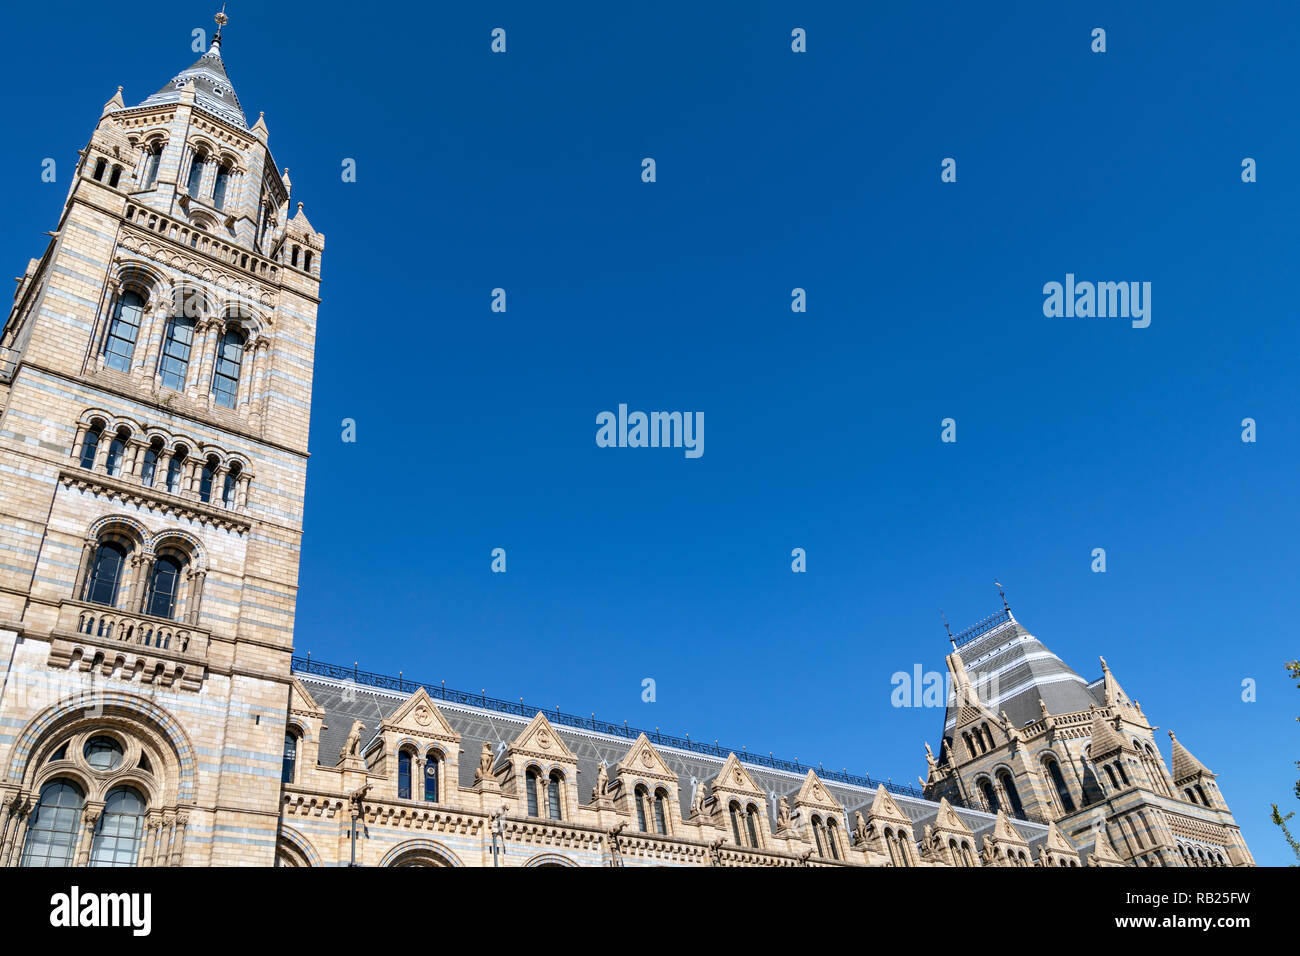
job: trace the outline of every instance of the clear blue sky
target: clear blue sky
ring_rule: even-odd
[[[250,120],[265,110],[273,150],[315,226],[327,234],[296,646],[314,656],[584,713],[913,783],[941,732],[942,710],[891,708],[891,673],[943,667],[942,608],[957,627],[995,610],[999,576],[1022,623],[1090,680],[1103,653],[1126,689],[1214,771],[1260,863],[1287,863],[1289,854],[1267,817],[1271,801],[1295,810],[1300,699],[1281,664],[1297,654],[1296,242],[1300,150],[1294,114],[1300,18],[1293,3],[1179,4],[790,4],[412,5],[401,12],[330,2],[236,3],[222,52]],[[191,62],[190,29],[210,26],[214,2],[183,2],[108,17],[102,4],[37,5],[7,9],[0,74],[10,107],[0,119],[7,222],[0,259],[15,276],[53,228],[73,161],[118,83],[134,105]],[[596,448],[595,415],[618,406],[705,412],[705,453]],[[1070,272],[1082,279],[1151,281],[1153,323],[1043,317],[1041,286]],[[58,185],[38,181],[44,156],[61,161]],[[508,30],[508,54],[489,53],[489,32]],[[507,548],[508,573],[489,573],[492,548]],[[958,183],[940,183],[940,160],[958,159]],[[509,312],[489,312],[490,290],[505,287]],[[1090,30],[1107,28],[1108,52],[1090,53]],[[808,289],[808,313],[789,311],[793,287]],[[790,53],[789,33],[806,28],[809,53]],[[1258,183],[1240,182],[1242,157],[1258,160]],[[807,549],[808,573],[791,573],[791,548]],[[958,442],[940,443],[942,418],[957,419]],[[1242,418],[1258,420],[1258,443],[1240,441]],[[645,156],[657,159],[658,183],[639,181]],[[1094,547],[1107,549],[1107,573],[1089,571]],[[340,441],[344,417],[358,421],[358,443]],[[357,160],[358,182],[341,182],[342,158]],[[1258,680],[1258,702],[1242,702],[1242,679]],[[641,702],[642,678],[657,680],[657,702]]]

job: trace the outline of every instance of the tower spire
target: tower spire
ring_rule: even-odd
[[[208,53],[210,55],[220,56],[220,46],[222,39],[222,30],[229,21],[229,19],[225,12],[225,5],[224,1],[221,10],[214,15],[214,21],[217,25],[217,29],[215,33],[211,44]]]
[[[994,584],[998,588],[1000,597],[1006,612],[1010,613],[1009,605],[1006,599],[1003,585],[999,581],[995,580]]]
[[[949,624],[946,619],[946,617],[942,611],[940,611],[941,619],[942,619],[950,641],[954,651],[956,650],[956,643]]]

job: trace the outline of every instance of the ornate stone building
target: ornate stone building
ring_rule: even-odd
[[[107,102],[78,164],[49,247],[23,272],[0,348],[0,865],[279,865],[1090,866],[1252,862],[1210,773],[1175,742],[1172,774],[1166,773],[1145,718],[1110,675],[1087,685],[1006,616],[964,637],[948,661],[964,702],[949,708],[941,751],[922,790],[754,754],[291,657],[322,245],[270,155],[264,118],[249,126],[223,64],[219,30],[208,52],[154,95],[128,107],[119,91]],[[997,675],[1008,691],[982,699],[973,685]]]
[[[1053,825],[1079,846],[1103,831],[1123,861],[1142,866],[1204,866],[1253,865],[1253,859],[1212,774],[1170,732],[1172,771],[1162,758],[1153,727],[1136,700],[1129,698],[1102,658],[1100,679],[1087,683],[1019,624],[1004,601],[1004,609],[954,638],[947,662],[951,686],[939,759],[927,748],[926,795]]]

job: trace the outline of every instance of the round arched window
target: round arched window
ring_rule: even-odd
[[[85,745],[83,753],[87,764],[94,769],[104,771],[110,771],[117,768],[121,764],[124,753],[122,746],[113,738],[101,735],[90,738]]]

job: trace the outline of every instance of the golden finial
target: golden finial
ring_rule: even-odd
[[[225,3],[223,2],[222,9],[214,17],[214,21],[218,27],[217,36],[220,37],[222,28],[229,22],[229,19],[225,12]]]

